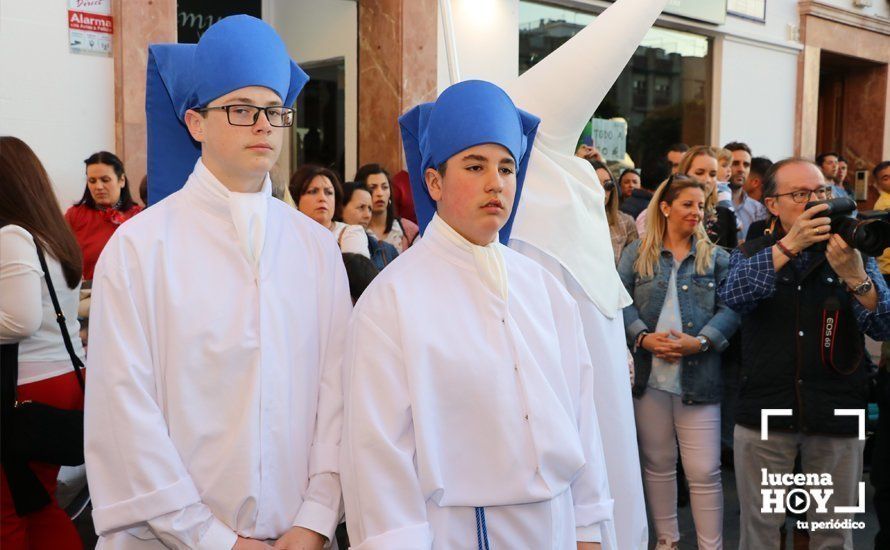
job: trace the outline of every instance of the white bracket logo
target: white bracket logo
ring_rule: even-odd
[[[767,441],[769,432],[769,418],[773,416],[793,416],[793,409],[761,409],[761,441]],[[854,506],[834,506],[835,513],[842,514],[849,514],[864,513],[865,509],[865,482],[858,482],[858,505]],[[834,409],[834,416],[856,416],[858,419],[858,441],[865,441],[865,409]],[[794,500],[795,508],[800,507],[804,509],[808,508],[809,499],[803,499],[799,494],[800,489],[795,489],[788,493],[789,497],[793,496]],[[805,500],[808,506],[803,506]],[[788,509],[793,508],[789,504]]]

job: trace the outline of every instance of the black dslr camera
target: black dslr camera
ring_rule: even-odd
[[[838,198],[826,200],[815,201],[806,203],[805,210],[821,204],[828,204],[830,208],[818,214],[819,217],[829,217],[831,221],[831,232],[840,235],[847,244],[869,256],[880,256],[886,248],[890,247],[890,210],[861,212],[858,218],[852,218],[848,215],[856,210],[856,204],[851,198]],[[815,250],[825,249],[825,243],[818,243],[811,248]]]

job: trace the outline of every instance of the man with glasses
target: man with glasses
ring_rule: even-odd
[[[764,474],[792,474],[796,455],[800,454],[803,473],[830,474],[832,493],[823,512],[813,505],[807,510],[808,522],[852,519],[852,514],[835,513],[835,507],[859,505],[858,485],[862,470],[864,442],[858,439],[858,417],[835,414],[837,409],[864,410],[867,403],[868,372],[865,367],[864,333],[880,341],[890,336],[890,294],[873,258],[865,259],[830,230],[830,219],[824,215],[827,205],[806,209],[806,202],[825,199],[830,193],[820,169],[809,161],[793,158],[775,163],[767,172],[764,183],[764,201],[772,216],[767,235],[744,242],[732,255],[728,277],[718,289],[718,296],[742,315],[742,365],[734,441],[734,453],[741,510],[741,549],[779,549],[780,527],[785,521],[784,509],[776,511],[760,492],[776,488],[762,485]],[[834,526],[810,532],[811,548],[852,548],[851,530]],[[788,411],[768,417],[768,438],[761,438],[761,416],[765,410]]]
[[[351,308],[347,281],[338,246],[329,231],[271,196],[270,171],[281,150],[285,128],[294,124],[292,104],[308,77],[290,58],[282,41],[265,22],[246,16],[234,16],[215,23],[196,45],[151,45],[147,89],[150,201],[155,203],[144,220],[124,224],[108,244],[98,264],[94,280],[86,412],[86,462],[100,547],[110,549],[189,548],[203,549],[320,548],[332,537],[339,518],[340,492],[337,470],[341,403],[339,368],[344,331]]]

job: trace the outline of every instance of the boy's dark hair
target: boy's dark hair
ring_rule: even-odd
[[[675,151],[684,153],[688,151],[690,147],[684,143],[679,142],[673,144],[667,149],[666,153],[669,152]]]
[[[872,173],[873,177],[876,179],[878,178],[878,174],[885,169],[890,168],[890,160],[886,160],[879,163],[873,168]]]
[[[343,253],[342,255],[347,274],[351,297],[355,303],[364,291],[379,273],[378,269],[370,259],[362,255],[354,253]]]
[[[767,172],[773,163],[769,158],[765,157],[754,157],[751,162],[750,175],[754,175],[758,176],[762,179],[765,178]]]
[[[749,155],[754,156],[750,148],[746,143],[733,141],[725,145],[723,148],[732,152],[739,151],[746,151]]]

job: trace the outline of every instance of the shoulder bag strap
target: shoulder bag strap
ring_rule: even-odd
[[[48,269],[44,254],[35,237],[35,244],[37,255],[44,273],[44,277],[47,284],[48,291],[56,314],[56,319],[60,327],[65,346],[70,357],[79,385],[83,391],[85,387],[81,369],[85,367],[74,351],[69,335],[65,317],[61,310]]]

